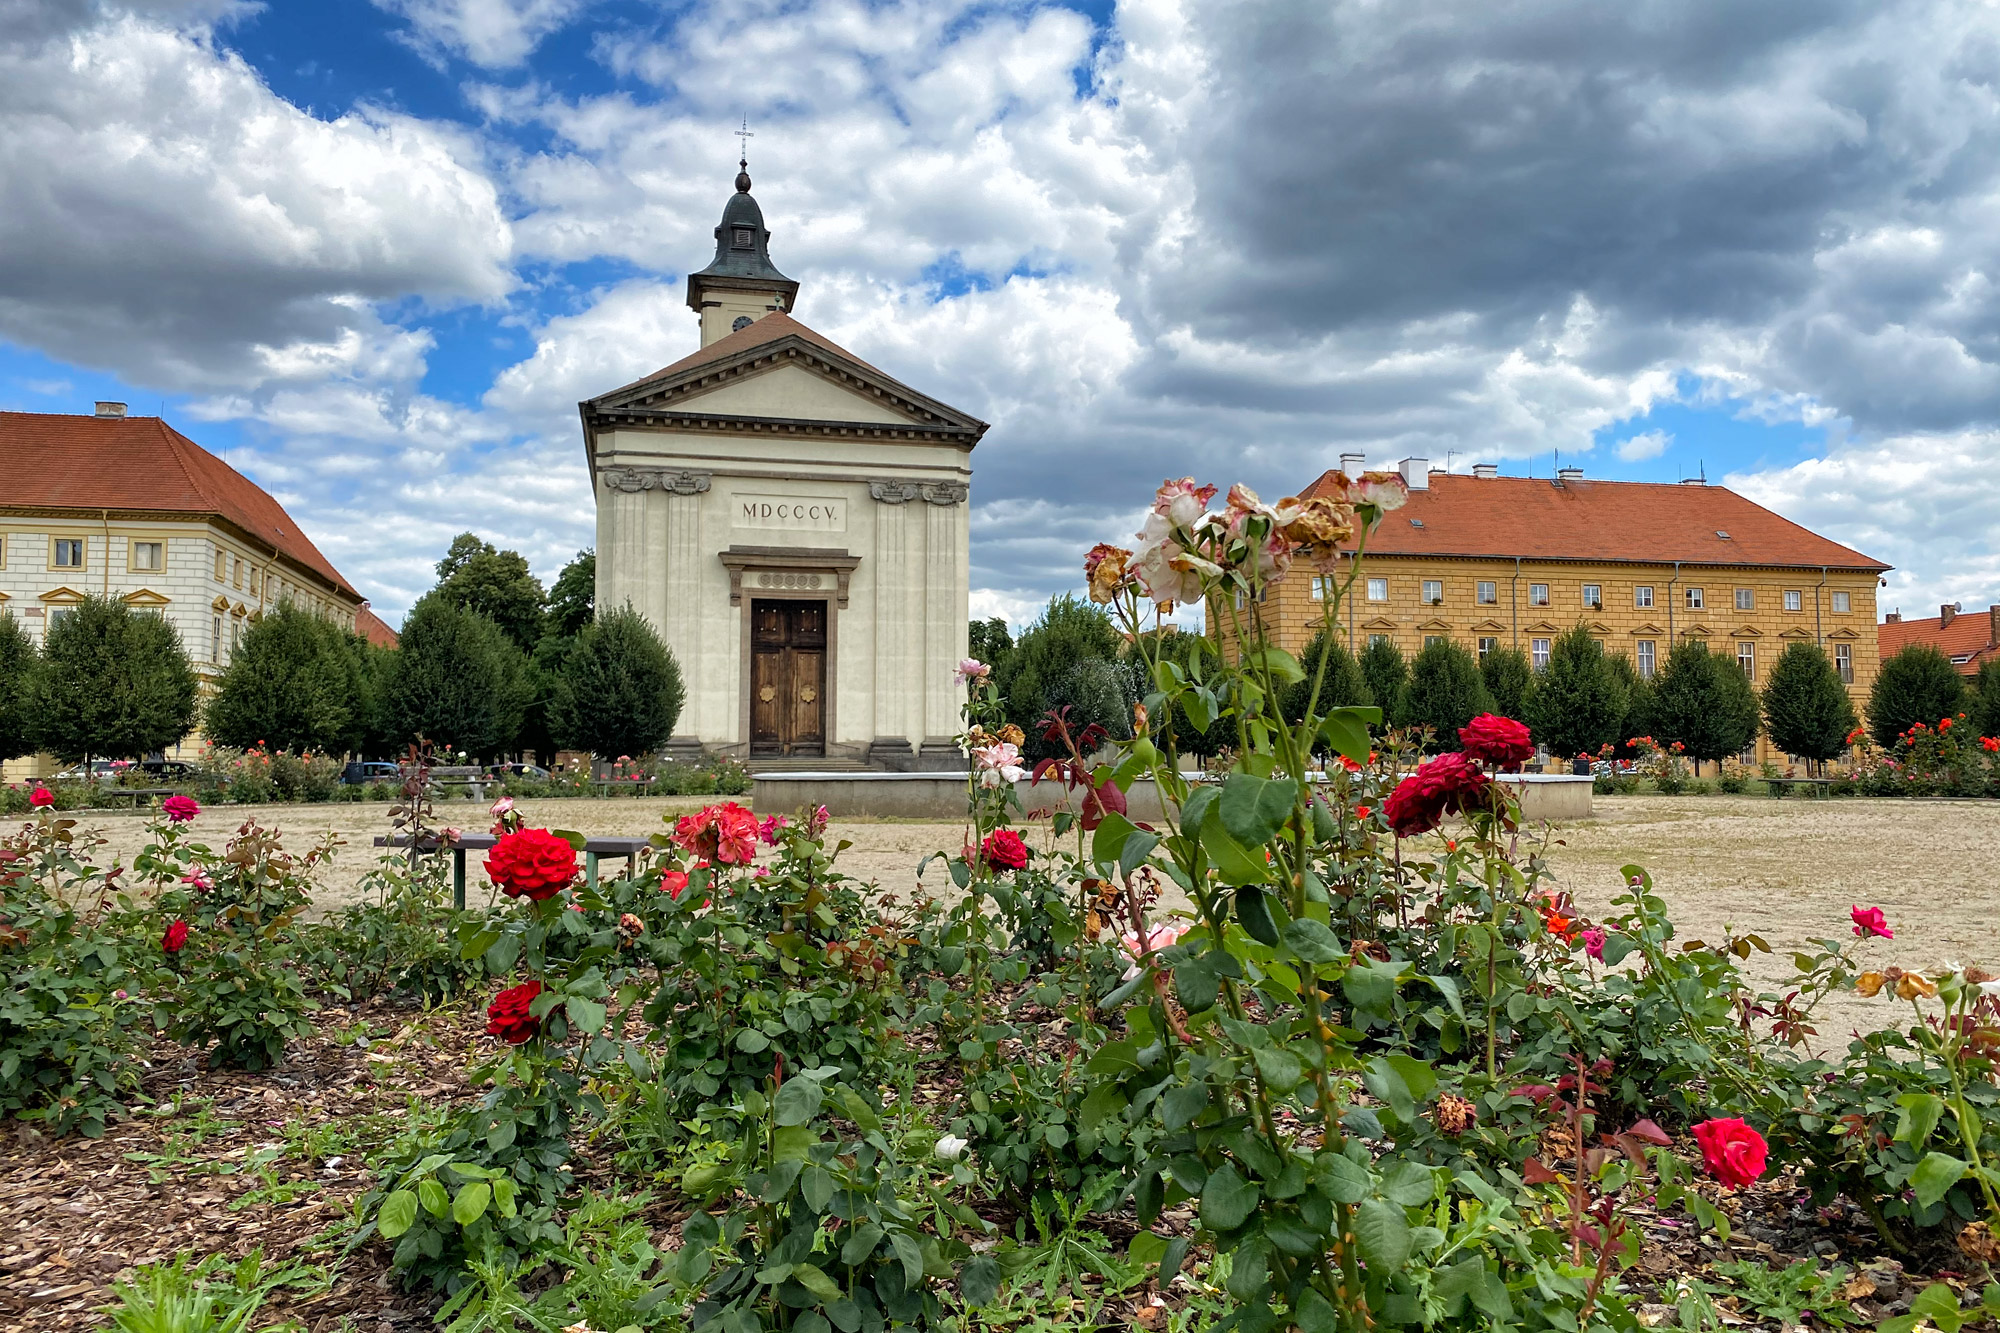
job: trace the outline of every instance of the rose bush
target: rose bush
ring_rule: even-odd
[[[485,859],[484,868],[489,879],[509,897],[524,897],[538,903],[556,896],[576,879],[579,870],[575,848],[567,839],[543,829],[521,828],[500,837]]]

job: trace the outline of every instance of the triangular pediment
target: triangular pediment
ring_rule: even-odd
[[[1476,631],[1501,632],[1507,629],[1506,624],[1490,618],[1483,621],[1475,623],[1471,628]]]
[[[1418,623],[1416,627],[1419,631],[1431,633],[1448,632],[1453,628],[1450,623],[1437,617],[1426,621]]]
[[[61,586],[38,595],[40,602],[51,605],[73,605],[81,603],[85,598],[83,594],[66,586]]]
[[[1800,628],[1794,627],[1782,631],[1779,637],[1786,640],[1808,640],[1812,638],[1811,633]]]
[[[1731,632],[1733,638],[1755,639],[1764,637],[1761,631],[1752,626],[1744,625]]]
[[[217,613],[229,612],[231,604],[227,596],[218,595],[211,603],[211,609]]]
[[[1361,624],[1362,629],[1379,632],[1396,630],[1397,625],[1393,619],[1386,617],[1377,617]]]
[[[1664,630],[1656,624],[1648,622],[1630,631],[1631,635],[1635,637],[1642,636],[1658,636],[1664,634]]]
[[[1595,621],[1586,622],[1586,628],[1594,635],[1604,635],[1610,632],[1609,627],[1601,622]]]
[[[1681,636],[1686,637],[1696,637],[1703,638],[1712,637],[1712,632],[1708,626],[1697,624],[1681,630]]]
[[[705,419],[720,424],[780,423],[821,427],[855,425],[934,433],[972,443],[986,430],[986,423],[906,386],[786,315],[779,313],[767,316],[646,378],[582,403],[585,420],[613,424],[693,425]]]
[[[1860,635],[1852,629],[1843,628],[1827,633],[1826,638],[1848,641],[1859,639]]]
[[[170,604],[171,599],[153,590],[142,588],[123,596],[122,600],[128,605],[136,607],[163,607]]]
[[[1542,621],[1524,627],[1525,632],[1537,634],[1551,634],[1560,633],[1560,627],[1547,621]]]

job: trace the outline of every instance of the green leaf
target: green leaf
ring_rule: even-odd
[[[774,1162],[803,1161],[807,1156],[812,1145],[819,1141],[809,1125],[799,1125],[777,1128],[772,1133],[772,1153]]]
[[[516,1200],[517,1196],[517,1185],[511,1178],[503,1176],[491,1181],[496,1211],[504,1218],[513,1218],[517,1212]]]
[[[1381,724],[1381,710],[1377,708],[1340,708],[1330,710],[1320,727],[1320,738],[1324,744],[1355,763],[1365,763],[1370,750],[1369,726]]]
[[[921,1283],[924,1273],[923,1259],[920,1247],[914,1239],[900,1232],[894,1232],[889,1237],[892,1248],[901,1262],[908,1289],[917,1289]]]
[[[1139,831],[1128,818],[1115,812],[1109,812],[1095,830],[1091,845],[1091,860],[1102,863],[1114,863],[1118,861],[1127,838]]]
[[[1363,1070],[1363,1083],[1373,1095],[1387,1103],[1397,1119],[1406,1123],[1413,1121],[1415,1113],[1415,1102],[1413,1094],[1399,1069],[1385,1057],[1376,1057]]]
[[[422,1206],[431,1216],[441,1219],[448,1214],[450,1206],[450,1196],[442,1184],[433,1178],[426,1178],[417,1185],[418,1199]]]
[[[1212,692],[1205,686],[1198,686],[1180,695],[1181,707],[1194,733],[1205,733],[1218,716],[1217,702]]]
[[[1271,1091],[1282,1095],[1297,1087],[1304,1075],[1303,1065],[1299,1058],[1287,1050],[1258,1047],[1251,1051],[1261,1077]]]
[[[418,1201],[416,1193],[409,1190],[398,1190],[391,1193],[384,1199],[378,1217],[378,1230],[385,1238],[394,1239],[406,1233],[414,1223],[417,1211]]]
[[[805,1168],[800,1178],[800,1188],[805,1201],[814,1213],[824,1213],[834,1194],[835,1182],[832,1174],[821,1166],[813,1165]]]
[[[1290,779],[1270,779],[1240,772],[1231,774],[1224,783],[1218,805],[1222,823],[1232,837],[1246,848],[1259,848],[1277,834],[1294,809],[1298,795],[1298,784]]]
[[[852,1233],[843,1246],[840,1255],[842,1263],[851,1266],[860,1264],[873,1254],[884,1234],[884,1229],[878,1224],[870,1222],[864,1224]]]
[[[992,1304],[998,1298],[1001,1275],[999,1265],[993,1256],[982,1254],[969,1259],[961,1270],[959,1277],[959,1291],[966,1303],[974,1307]]]
[[[823,1301],[831,1301],[839,1298],[845,1294],[842,1288],[828,1275],[814,1264],[807,1262],[800,1262],[793,1265],[791,1275],[792,1279],[798,1282],[814,1295]]]
[[[737,1049],[748,1054],[756,1054],[767,1050],[771,1044],[770,1039],[763,1033],[754,1028],[745,1028],[738,1032],[734,1042]]]
[[[1947,1284],[1935,1283],[1925,1288],[1912,1302],[1910,1313],[1921,1319],[1928,1319],[1944,1333],[1954,1333],[1966,1322],[1956,1294]]]
[[[1265,646],[1251,651],[1244,655],[1243,665],[1248,670],[1268,671],[1279,685],[1297,684],[1306,680],[1306,673],[1296,658],[1283,649],[1273,646]]]
[[[1342,1325],[1338,1315],[1328,1301],[1316,1290],[1308,1288],[1295,1307],[1297,1327],[1304,1333],[1340,1333]]]
[[[1373,1184],[1369,1171],[1366,1167],[1340,1154],[1330,1151],[1322,1154],[1315,1164],[1315,1170],[1321,1190],[1335,1202],[1346,1204],[1358,1203],[1372,1192]]]
[[[1919,1204],[1928,1207],[1938,1202],[1968,1170],[1966,1162],[1932,1150],[1919,1162],[1911,1174],[1909,1182]]]
[[[601,1001],[571,997],[564,1002],[565,1013],[571,1026],[585,1033],[595,1033],[603,1028],[607,1014],[606,1007]]]
[[[1896,1098],[1901,1109],[1894,1140],[1907,1143],[1914,1149],[1921,1149],[1935,1128],[1945,1108],[1945,1102],[1934,1094],[1910,1093]]]
[[[1385,1276],[1401,1268],[1407,1261],[1411,1252],[1411,1235],[1403,1208],[1382,1199],[1366,1199],[1357,1207],[1354,1220],[1355,1234],[1363,1254],[1372,1269],[1379,1269]]]
[[[1237,915],[1245,930],[1254,939],[1269,946],[1277,946],[1280,936],[1272,915],[1270,896],[1258,884],[1245,884],[1238,888],[1235,897]]]
[[[823,1090],[817,1079],[793,1077],[782,1085],[775,1098],[776,1122],[779,1126],[794,1126],[806,1124],[818,1113],[823,1100]]]
[[[1433,1168],[1415,1161],[1404,1161],[1395,1166],[1385,1174],[1382,1189],[1384,1197],[1396,1204],[1409,1208],[1430,1202],[1435,1194],[1435,1173]]]
[[[484,1181],[477,1181],[462,1187],[453,1200],[452,1213],[454,1220],[461,1226],[469,1226],[485,1213],[491,1198],[491,1185]]]
[[[1138,829],[1126,839],[1118,859],[1120,877],[1130,877],[1147,859],[1160,840],[1158,835],[1143,829]]]
[[[1205,807],[1206,812],[1200,827],[1200,843],[1226,883],[1232,885],[1259,883],[1268,878],[1269,870],[1261,847],[1254,850],[1247,849],[1232,836],[1224,825],[1218,810],[1219,801],[1211,800]]]
[[[1163,1290],[1168,1287],[1183,1265],[1192,1240],[1190,1236],[1177,1236],[1170,1240],[1161,1259],[1156,1279],[1157,1286]]]
[[[1347,958],[1347,951],[1341,948],[1338,939],[1328,926],[1314,919],[1301,917],[1288,923],[1283,932],[1284,943],[1294,954],[1308,963],[1318,965],[1331,963]]]
[[[1227,1162],[1208,1176],[1200,1196],[1200,1214],[1202,1225],[1215,1232],[1228,1232],[1240,1227],[1250,1216],[1260,1198],[1258,1186],[1244,1179],[1232,1162]]]

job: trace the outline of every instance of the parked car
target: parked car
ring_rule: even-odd
[[[186,761],[174,759],[155,758],[142,760],[139,766],[149,777],[169,781],[178,781],[190,778],[195,774],[195,767]]]
[[[87,768],[80,763],[53,775],[56,781],[71,782],[95,781],[100,782],[115,782],[122,771],[131,766],[127,761],[102,760],[91,760]]]
[[[487,770],[492,776],[500,778],[516,778],[538,782],[547,781],[550,775],[547,769],[535,765],[515,762],[494,764]]]
[[[364,785],[376,782],[392,782],[401,780],[401,771],[398,764],[381,761],[356,761],[347,763],[343,769],[342,782],[346,785]]]

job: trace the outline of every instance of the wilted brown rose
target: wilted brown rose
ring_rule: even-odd
[[[2000,1239],[1993,1235],[1988,1224],[1983,1221],[1976,1221],[1963,1228],[1958,1234],[1956,1242],[1961,1252],[1971,1259],[1987,1265],[2000,1264]]]
[[[1019,746],[1026,742],[1023,730],[1017,724],[1007,723],[1000,728],[997,734],[997,742]]]
[[[1309,498],[1287,497],[1276,507],[1279,514],[1287,520],[1280,529],[1280,534],[1297,548],[1295,556],[1317,567],[1328,567],[1338,558],[1340,545],[1354,537],[1354,513],[1351,505],[1323,496]]]
[[[1127,565],[1133,556],[1131,551],[1100,542],[1086,555],[1085,568],[1091,600],[1100,603],[1108,603],[1114,600],[1118,592],[1127,580]]]
[[[1883,973],[1870,971],[1861,974],[1855,978],[1855,986],[1858,993],[1864,997],[1874,997],[1882,990],[1888,979]]]
[[[1916,973],[1906,972],[1896,980],[1896,993],[1899,998],[1906,1000],[1935,996],[1937,989],[1936,985],[1928,979]]]
[[[1445,1094],[1438,1097],[1432,1113],[1434,1125],[1440,1133],[1454,1136],[1463,1134],[1476,1123],[1476,1106],[1470,1101],[1452,1094]]]

